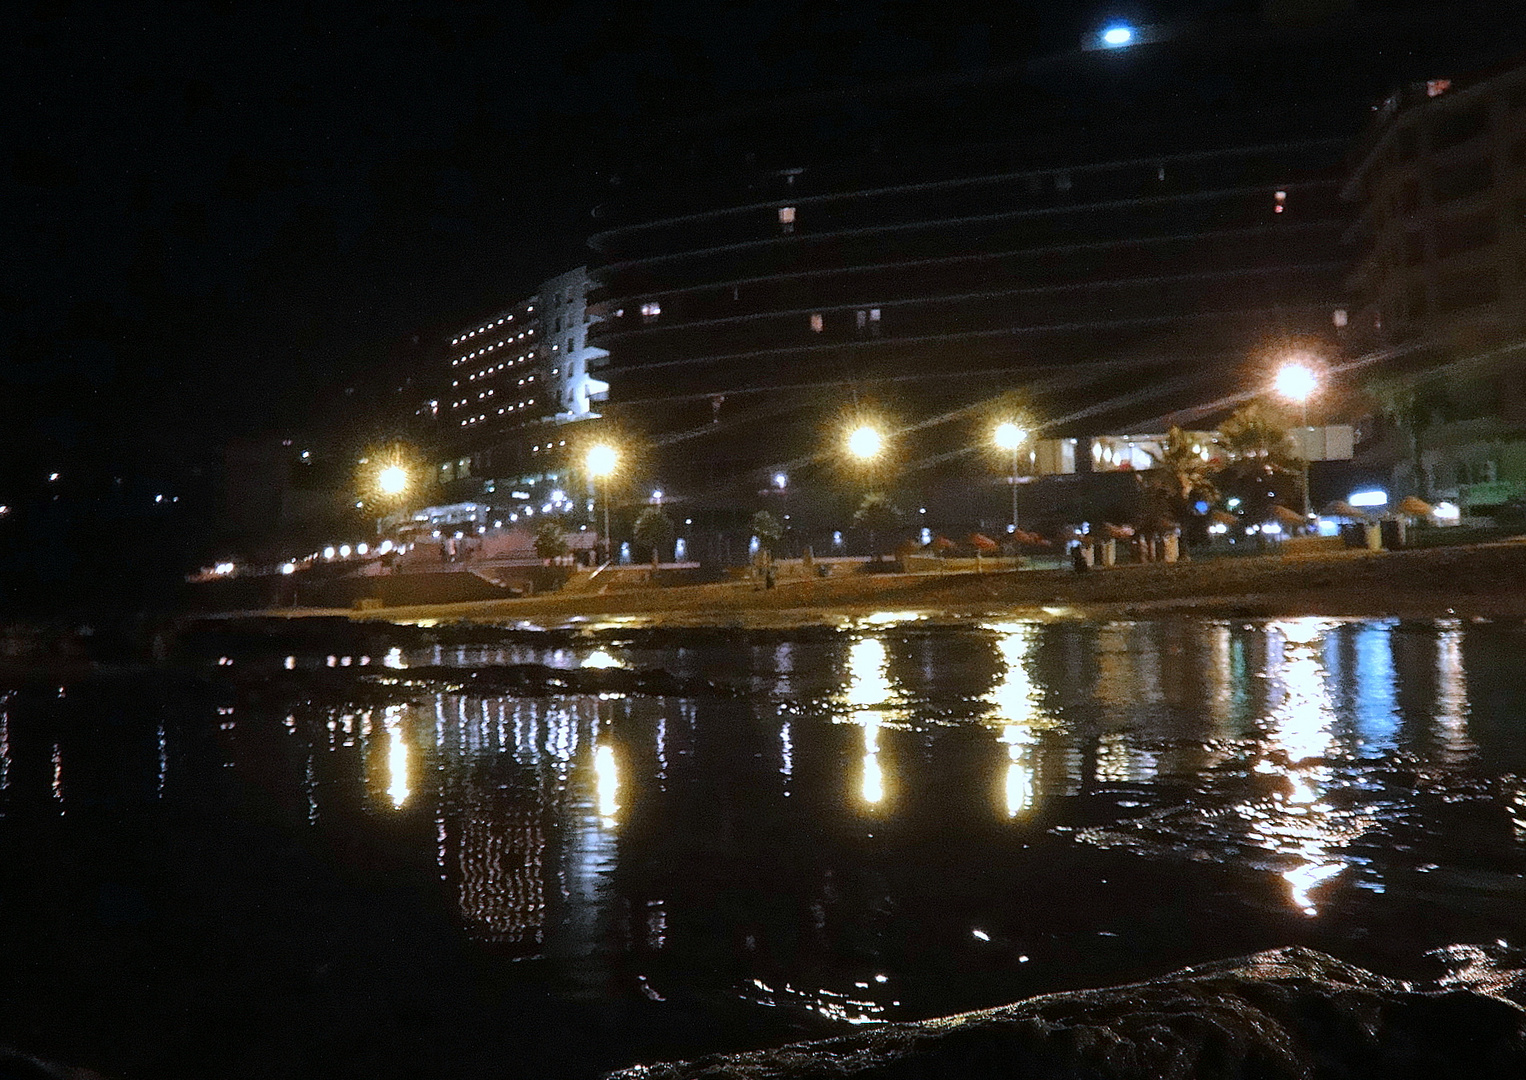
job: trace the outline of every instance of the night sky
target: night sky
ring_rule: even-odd
[[[5,456],[60,468],[93,443],[128,461],[176,460],[234,431],[300,422],[337,382],[381,377],[405,359],[415,333],[427,347],[443,329],[584,260],[590,209],[608,186],[620,144],[666,116],[765,93],[1005,62],[1067,46],[1104,17],[1089,5],[894,2],[237,4],[229,3],[39,3],[6,6],[7,169],[1,174],[8,252],[2,280]]]
[[[0,192],[7,255],[0,267],[0,505],[47,499],[135,504],[156,491],[183,492],[204,517],[215,513],[215,472],[229,436],[356,421],[366,390],[387,391],[422,364],[449,328],[586,260],[591,209],[610,193],[622,151],[671,118],[785,93],[1011,63],[1069,48],[1111,19],[1171,22],[1251,14],[1256,3],[978,3],[973,0],[821,0],[655,3],[632,0],[514,3],[58,3],[1,4],[6,114]],[[11,537],[13,551],[42,541]]]

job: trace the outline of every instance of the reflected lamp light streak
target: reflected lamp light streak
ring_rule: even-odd
[[[865,637],[854,642],[850,647],[848,655],[848,683],[845,700],[848,705],[863,707],[883,704],[893,696],[894,692],[886,672],[887,655],[884,643],[877,638]]]
[[[1324,755],[1331,747],[1331,730],[1334,714],[1325,680],[1325,673],[1317,646],[1326,625],[1318,620],[1290,620],[1273,624],[1285,642],[1280,664],[1270,672],[1282,695],[1271,718],[1274,722],[1273,743],[1284,751],[1290,763]]]
[[[1291,870],[1285,871],[1282,875],[1290,887],[1291,900],[1305,915],[1312,916],[1317,915],[1317,908],[1311,897],[1312,890],[1340,873],[1343,867],[1340,863],[1310,862]]]
[[[861,793],[865,802],[871,805],[878,805],[883,801],[885,794],[883,770],[877,753],[869,752],[864,755],[863,766],[863,777]]]
[[[864,801],[873,807],[883,801],[885,796],[884,775],[879,756],[879,735],[882,719],[874,710],[860,710],[854,717],[862,726],[864,749],[861,795]]]
[[[1005,784],[1005,793],[1008,818],[1015,818],[1032,807],[1035,796],[1035,776],[1029,760],[1033,744],[1031,731],[1018,725],[1009,725],[1004,728],[1002,741],[1007,744],[1009,760]]]
[[[410,796],[408,748],[395,707],[389,707],[384,726],[388,736],[388,767],[389,779],[388,794],[395,808],[401,808]]]
[[[1462,632],[1455,624],[1441,632],[1437,641],[1437,694],[1435,724],[1438,743],[1445,749],[1453,764],[1474,756],[1477,749],[1468,732],[1467,680],[1462,655]]]
[[[603,825],[612,828],[616,823],[615,816],[619,810],[618,795],[619,781],[617,764],[613,748],[607,744],[601,744],[596,748],[594,764],[597,786],[598,811]]]
[[[1274,622],[1268,629],[1279,633],[1283,643],[1280,666],[1274,661],[1269,673],[1283,693],[1272,714],[1271,747],[1283,751],[1284,765],[1269,761],[1257,766],[1258,771],[1283,774],[1290,787],[1275,808],[1261,808],[1252,814],[1251,834],[1273,851],[1294,857],[1297,863],[1279,873],[1288,886],[1290,902],[1308,917],[1319,913],[1311,892],[1342,872],[1349,861],[1335,852],[1361,831],[1361,823],[1337,819],[1331,806],[1322,800],[1329,770],[1315,766],[1297,767],[1299,762],[1329,754],[1334,747],[1334,709],[1330,699],[1321,652],[1322,639],[1331,624],[1321,619],[1297,619]]]

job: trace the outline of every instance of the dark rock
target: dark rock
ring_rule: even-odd
[[[640,1066],[611,1075],[610,1080],[805,1080],[852,1077],[872,1080],[1166,1080],[1379,1080],[1526,1076],[1526,1010],[1498,995],[1457,982],[1427,990],[1382,977],[1313,950],[1295,947],[1194,967],[1143,984],[1042,996],[1012,1005],[924,1022],[888,1025],[846,1037],[743,1054],[713,1056],[686,1063]]]
[[[104,1080],[98,1074],[87,1070],[48,1062],[0,1046],[0,1080]]]

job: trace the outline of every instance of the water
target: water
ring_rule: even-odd
[[[0,1041],[116,1072],[149,1075],[503,1075],[506,1061],[546,1076],[589,1076],[636,1061],[761,1045],[1002,1003],[1035,993],[1142,978],[1206,959],[1299,942],[1400,977],[1426,973],[1425,951],[1451,943],[1519,943],[1526,925],[1526,628],[1500,623],[1296,620],[1022,621],[936,625],[890,614],[841,631],[524,634],[463,646],[396,634],[363,654],[242,647],[153,678],[19,686],[0,706],[0,910],[15,941],[0,971],[14,1014],[0,1022]],[[519,663],[660,669],[729,690],[682,699],[593,694],[510,698],[409,681],[410,670]]]

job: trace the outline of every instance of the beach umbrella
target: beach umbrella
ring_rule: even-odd
[[[1277,505],[1272,508],[1271,518],[1283,526],[1300,526],[1305,524],[1306,519],[1299,513],[1281,505]]]
[[[1233,525],[1237,524],[1239,520],[1237,516],[1227,511],[1220,509],[1215,509],[1210,514],[1210,523],[1214,524]]]
[[[968,539],[970,544],[980,551],[986,552],[998,550],[999,546],[997,542],[986,536],[977,532],[970,535]]]
[[[1343,500],[1335,500],[1326,506],[1323,512],[1325,516],[1343,518],[1360,521],[1365,519],[1366,515]]]
[[[1417,497],[1411,495],[1405,497],[1399,504],[1397,508],[1398,513],[1405,516],[1415,517],[1428,516],[1433,512],[1433,507]]]

